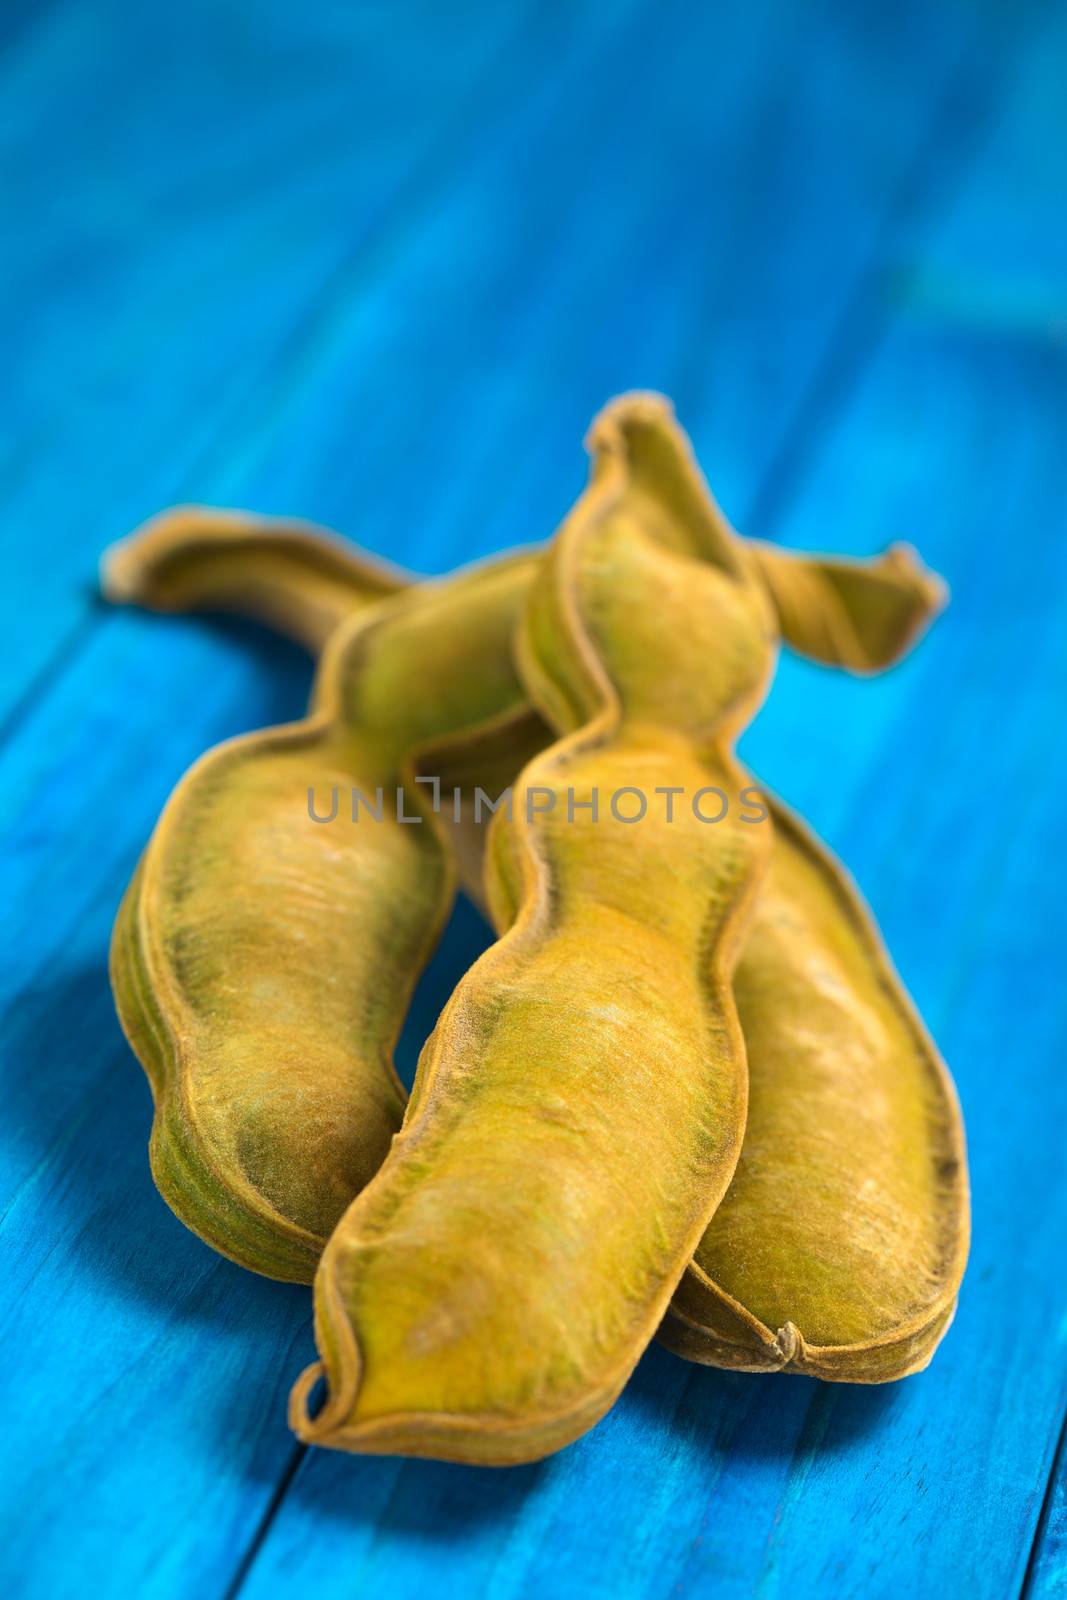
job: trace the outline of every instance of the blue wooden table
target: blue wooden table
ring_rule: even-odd
[[[0,648],[3,1076],[0,1172],[3,1421],[0,1592],[38,1597],[542,1597],[1067,1595],[1067,1466],[1057,1452],[1067,1396],[1067,992],[1063,982],[1067,636],[1067,7],[988,0],[699,4],[677,0],[375,0],[188,0],[181,8],[92,0],[10,0],[0,15],[3,634]],[[303,1450],[284,1423],[288,1384],[313,1352],[307,1291],[259,1280],[214,1255],[170,1215],[148,1177],[149,1093],[113,1016],[104,963],[115,905],[170,787],[200,750],[237,731],[299,714],[311,667],[253,627],[110,611],[95,596],[99,550],[166,503],[192,499],[312,516],[405,564],[431,571],[549,533],[583,482],[582,429],[606,397],[634,385],[671,393],[724,507],[743,530],[797,546],[869,553],[905,536],[952,584],[952,606],[910,662],[868,684],[788,660],[743,753],[850,863],[958,1080],[969,1126],[975,1243],[957,1321],[929,1371],[900,1385],[867,1390],[696,1369],[653,1347],[611,1415],[585,1439],[545,1463],[501,1473]],[[448,989],[488,935],[462,908],[419,995],[403,1047],[407,1070]]]

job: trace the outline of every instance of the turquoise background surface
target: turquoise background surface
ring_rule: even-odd
[[[1064,751],[1067,598],[1067,8],[1053,3],[631,0],[486,2],[195,0],[175,8],[94,0],[10,1],[0,13],[0,441],[3,633],[0,654],[0,1005],[4,1034],[0,1096],[0,1587],[6,1595],[54,1596],[535,1598],[1067,1596],[1067,1476],[1057,1453],[1067,1397]],[[116,1025],[105,976],[116,904],[169,789],[202,749],[238,731],[300,714],[311,665],[251,625],[113,611],[96,598],[100,550],[165,504],[190,499],[317,518],[403,564],[431,572],[550,533],[583,483],[582,431],[609,395],[637,385],[670,393],[725,510],[742,530],[796,547],[870,553],[906,537],[952,585],[952,605],[911,660],[869,683],[786,659],[743,755],[846,859],[957,1078],[969,1126],[975,1245],[957,1320],[929,1371],[900,1385],[866,1390],[696,1369],[653,1347],[613,1412],[590,1435],[544,1464],[500,1472],[302,1450],[285,1426],[285,1394],[313,1350],[307,1291],[260,1281],[215,1256],[172,1217],[149,1180],[149,1090]],[[488,935],[470,908],[461,909],[419,994],[402,1049],[407,1071],[449,988]]]

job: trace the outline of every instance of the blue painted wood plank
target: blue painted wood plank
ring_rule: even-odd
[[[323,312],[256,362],[216,404],[236,343],[192,383],[174,354],[142,426],[132,387],[107,402],[127,436],[107,484],[103,461],[80,483],[97,523],[150,494],[145,511],[174,492],[219,493],[331,516],[398,556],[443,566],[479,549],[546,532],[581,474],[576,434],[607,389],[640,380],[678,389],[707,370],[707,350],[743,374],[742,400],[696,394],[686,410],[719,477],[719,423],[732,449],[730,498],[748,501],[804,393],[921,136],[926,100],[954,65],[968,31],[938,33],[915,64],[909,48],[924,36],[918,9],[864,41],[822,10],[818,40],[826,75],[794,83],[805,30],[772,7],[716,24],[722,67],[633,11],[614,59],[645,91],[614,114],[578,50],[561,64],[566,90],[523,113],[502,152],[419,192],[394,254],[383,252],[350,294],[344,273]],[[242,726],[295,712],[307,678],[291,657],[272,679],[219,632],[113,616],[86,635],[84,648],[5,751],[0,826],[10,861],[7,1005],[19,1095],[1,1175],[10,1213],[13,1363],[9,1446],[22,1474],[4,1557],[53,1593],[93,1583],[121,1594],[155,1576],[159,1594],[226,1581],[290,1459],[278,1392],[294,1365],[305,1301],[217,1266],[153,1198],[142,1153],[148,1100],[108,1018],[99,965],[116,896],[169,784],[200,745]],[[553,1582],[538,1541],[555,1539],[592,1592],[614,1572],[654,1588],[671,1522],[691,1531],[706,1508],[700,1475],[675,1463],[719,1439],[726,1474],[738,1444],[725,1447],[754,1399],[742,1384],[732,1412],[718,1390],[664,1433],[662,1390],[684,1399],[689,1370],[654,1353],[626,1406],[586,1446],[584,1479],[538,1472],[547,1500],[464,1473],[336,1461],[297,1476],[291,1498],[308,1520],[276,1527],[252,1573],[261,1590],[313,1553],[351,1575],[366,1543],[373,1579],[396,1592],[432,1576],[461,1594],[465,1582]],[[86,579],[99,541],[72,517],[70,489],[42,488],[43,451],[25,467],[31,497],[18,503],[66,587],[71,548]],[[589,1510],[607,1485],[638,1484],[651,1506],[643,1562],[609,1524],[578,1544]],[[241,300],[221,251],[214,270],[194,278],[194,364]],[[160,300],[122,312],[124,347],[180,303],[181,272],[205,247],[198,213]],[[305,203],[299,183],[269,216],[294,223],[345,189],[322,178]],[[279,280],[243,332],[304,302]],[[565,209],[549,199],[580,154],[590,164]],[[88,392],[107,375],[100,329],[81,372]],[[774,252],[766,249],[766,209],[795,198]],[[154,1488],[127,1541],[115,1533],[147,1482]],[[350,1527],[350,1504],[380,1505],[381,1527]],[[856,77],[869,86],[869,115],[836,95]],[[692,174],[661,182],[692,139],[700,152]],[[758,379],[749,351],[758,328],[772,350]],[[116,1396],[144,1382],[146,1401],[115,1414]],[[92,453],[95,436],[70,422],[70,449]],[[741,192],[751,174],[762,175],[763,207]],[[327,226],[319,262],[341,259]],[[786,63],[765,44],[780,22]],[[763,1403],[769,1419],[783,1410],[778,1388]],[[786,89],[795,97],[782,125],[774,116]],[[693,204],[704,196],[705,226],[694,233]],[[196,435],[195,450],[168,436],[183,427]],[[595,211],[610,162],[609,207]],[[478,939],[469,922],[453,959]],[[102,1428],[122,1435],[105,1459]],[[71,309],[72,329],[100,307]],[[217,316],[200,308],[221,284]],[[752,1478],[752,1516],[767,1512]],[[203,1337],[185,1338],[203,1308]],[[767,426],[751,426],[758,398]]]
[[[315,514],[412,561],[441,569],[458,557],[544,536],[582,482],[572,443],[606,396],[628,387],[668,387],[696,430],[703,457],[725,506],[743,523],[812,386],[889,219],[904,202],[913,214],[953,169],[954,148],[921,160],[952,73],[973,39],[974,12],[948,10],[931,30],[927,8],[872,9],[862,30],[843,29],[838,7],[765,4],[696,21],[691,7],[662,5],[603,58],[596,81],[615,90],[592,108],[583,90],[567,102],[535,150],[521,128],[499,146],[490,162],[420,217],[420,242],[368,296],[360,282],[336,305],[332,338],[315,374],[321,426],[302,435],[314,454]],[[261,503],[290,503],[289,470],[308,476],[310,463],[289,448],[287,408],[268,421],[240,470]],[[981,101],[998,65],[988,53],[978,69],[959,74],[969,100],[957,119],[964,134],[981,126]],[[474,464],[511,457],[511,472],[495,475],[490,496],[480,473],[456,470],[459,449]],[[671,93],[657,98],[651,120],[638,112],[667,59]],[[459,548],[442,530],[463,517],[468,533]],[[744,115],[733,114],[737,82],[743,84]],[[411,449],[418,449],[419,472],[405,470]]]
[[[162,47],[123,98],[118,128],[87,116],[90,146],[73,150],[38,109],[55,54],[72,63],[58,88],[80,118],[88,102],[117,100],[123,57],[94,8],[76,8],[54,48],[24,62],[10,89],[20,147],[33,143],[58,198],[50,231],[27,230],[10,284],[48,288],[0,333],[23,426],[4,526],[14,549],[25,526],[40,533],[12,571],[5,665],[11,692],[65,642],[80,612],[98,546],[170,498],[241,493],[347,526],[366,542],[444,567],[456,556],[430,524],[429,506],[453,517],[468,474],[454,471],[457,426],[485,452],[513,450],[507,496],[465,502],[470,553],[551,527],[578,481],[572,442],[606,394],[631,384],[672,384],[688,415],[708,415],[705,444],[725,503],[742,515],[744,486],[773,452],[818,369],[818,358],[920,148],[946,76],[974,28],[973,8],[951,0],[933,28],[918,4],[872,14],[862,33],[842,27],[834,5],[801,12],[763,0],[741,20],[726,15],[695,25],[689,8],[609,7],[595,28],[579,7],[535,12],[549,20],[501,62],[498,27],[465,56],[433,33],[424,54],[444,68],[426,107],[393,58],[407,34],[401,22],[346,42],[340,10],[329,8],[308,40],[266,16],[278,39],[258,77],[231,39],[224,62]],[[462,99],[469,78],[493,61],[491,113]],[[315,428],[289,426],[311,369],[320,411]],[[671,58],[671,93],[651,96],[663,57]],[[768,250],[765,217],[784,218],[782,245]],[[206,145],[190,138],[190,106],[208,120]],[[211,42],[207,15],[194,11],[189,38]],[[411,440],[419,440],[420,474],[401,469]],[[686,329],[674,311],[679,291],[694,309]],[[69,515],[68,483],[78,483],[79,518]],[[795,64],[810,46],[813,62],[798,81]],[[309,65],[304,79],[287,68],[293,54]],[[463,108],[462,139],[446,137]],[[347,138],[347,104],[361,109]],[[222,34],[239,33],[237,6]],[[62,269],[76,248],[79,272]]]
[[[19,218],[0,264],[0,349],[11,425],[0,448],[5,494],[2,538],[11,556],[2,600],[6,647],[0,678],[0,714],[65,641],[82,616],[100,547],[164,504],[203,489],[246,425],[298,379],[292,368],[329,335],[332,302],[363,272],[382,273],[428,200],[515,121],[535,140],[551,112],[557,72],[578,70],[635,4],[625,0],[590,11],[558,6],[438,8],[422,4],[265,6],[194,4],[178,11],[74,0],[53,9],[0,67],[5,112],[1,135],[4,214]]]

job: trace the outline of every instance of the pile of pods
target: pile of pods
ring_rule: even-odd
[[[739,538],[713,502],[666,400],[634,394],[611,403],[592,425],[590,483],[550,543],[428,582],[383,567],[314,527],[192,507],[165,513],[106,554],[105,592],[161,611],[226,607],[262,618],[319,654],[312,705],[304,721],[233,740],[198,760],[169,798],[118,913],[111,978],[122,1025],[154,1089],[151,1171],[172,1210],[217,1251],[268,1277],[313,1283],[319,1361],[293,1386],[290,1421],[301,1439],[339,1448],[503,1465],[538,1458],[574,1440],[610,1408],[653,1334],[687,1360],[746,1371],[791,1371],[862,1384],[900,1378],[925,1366],[953,1316],[968,1247],[969,1209],[962,1123],[950,1080],[850,879],[804,824],[742,769],[731,747],[767,692],[780,641],[814,660],[865,674],[891,666],[943,604],[943,586],[902,546],[871,562],[797,554]],[[424,1047],[408,1103],[391,1059],[412,992],[460,886],[484,909],[499,937],[461,980]]]

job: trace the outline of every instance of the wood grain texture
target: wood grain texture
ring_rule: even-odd
[[[102,0],[13,9],[0,48],[6,202],[18,219],[0,265],[5,559],[0,807],[4,1127],[0,1147],[5,1415],[0,1564],[7,1589],[38,1595],[361,1593],[526,1596],[934,1595],[962,1585],[991,1596],[1062,1589],[1062,1487],[1053,1491],[1031,1556],[1064,1409],[1062,993],[1058,975],[1064,875],[1055,849],[1067,761],[1056,738],[1065,685],[1063,120],[1061,82],[1067,23],[1049,7],[783,5],[695,9],[630,0],[603,6],[380,5],[128,7]],[[953,606],[911,663],[865,685],[788,663],[742,753],[849,861],[960,1084],[971,1135],[976,1244],[958,1320],[930,1372],[896,1389],[855,1394],[796,1380],[697,1371],[654,1349],[605,1423],[553,1462],[508,1473],[297,1453],[283,1422],[287,1383],[312,1352],[307,1297],[219,1262],[171,1218],[147,1175],[148,1097],[112,1016],[103,967],[114,905],[170,786],[203,747],[239,729],[299,713],[309,672],[253,630],[102,612],[90,599],[99,549],[171,499],[228,501],[331,521],[397,562],[434,569],[549,532],[581,481],[580,431],[608,393],[637,383],[671,391],[726,508],[746,530],[809,548],[867,551],[909,537],[954,586]],[[484,934],[466,912],[422,990],[405,1041],[408,1062]]]
[[[1042,1517],[1032,1553],[1024,1590],[1027,1600],[1055,1600],[1067,1593],[1067,1452],[1065,1431],[1061,1435],[1057,1457],[1048,1487]]]

